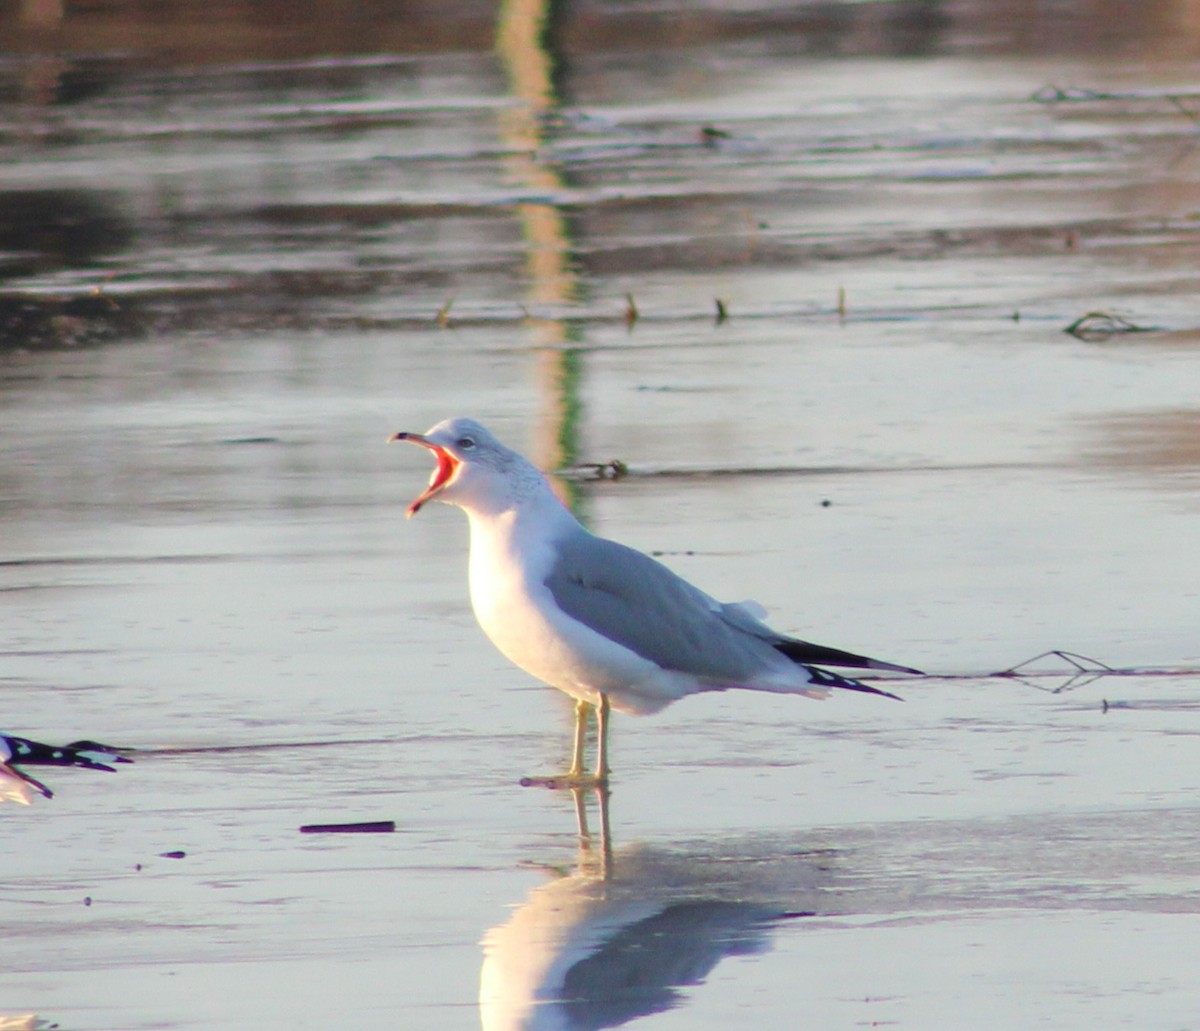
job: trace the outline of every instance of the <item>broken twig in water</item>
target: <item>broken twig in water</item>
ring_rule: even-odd
[[[302,825],[299,829],[301,833],[390,833],[396,831],[395,821],[372,821],[348,823]]]
[[[103,283],[93,287],[91,291],[92,296],[104,301],[110,309],[115,311],[121,309],[121,305],[111,297],[105,293],[104,288],[107,284],[112,282],[117,274],[115,270],[106,276]]]
[[[1093,658],[1064,650],[1057,649],[1042,653],[1002,670],[985,673],[926,674],[923,679],[952,681],[965,680],[1010,679],[1024,682],[1055,694],[1074,689],[1102,678],[1119,677],[1200,677],[1200,667],[1113,667]],[[1058,659],[1067,664],[1068,669],[1032,668],[1036,664],[1047,658]],[[1048,689],[1032,683],[1037,680],[1065,677],[1067,682]]]
[[[626,463],[619,459],[613,459],[603,463],[583,463],[572,468],[570,472],[576,474],[575,478],[580,479],[613,480],[620,479],[629,474],[629,469]]]
[[[1053,84],[1047,84],[1033,93],[1030,99],[1037,103],[1054,103],[1070,101],[1084,101],[1112,99],[1113,94],[1103,93],[1087,88],[1071,86],[1060,86]]]
[[[1051,650],[1040,654],[992,675],[999,677],[1017,677],[1021,675],[1021,670],[1043,659],[1052,657],[1059,658],[1067,662],[1078,672],[1089,673],[1116,673],[1121,672],[1110,666],[1092,658],[1063,650]]]
[[[1166,98],[1172,105],[1190,121],[1195,125],[1200,126],[1200,118],[1195,113],[1185,106],[1180,97],[1168,94]]]
[[[1129,333],[1148,332],[1151,328],[1138,325],[1117,314],[1103,311],[1094,311],[1083,315],[1065,328],[1065,332],[1083,341],[1103,340],[1115,335]]]

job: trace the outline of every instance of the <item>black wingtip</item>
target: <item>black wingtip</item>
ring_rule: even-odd
[[[847,680],[844,684],[840,685],[846,689],[879,696],[902,702],[905,701],[902,697],[882,689],[867,685],[855,680]]]
[[[899,701],[904,701],[901,697],[885,690],[865,684],[858,680],[842,676],[817,667],[805,666],[810,676],[810,682],[819,686],[841,689],[876,695]]]
[[[916,675],[924,675],[922,671],[909,667],[872,658],[843,650],[791,638],[787,638],[773,643],[778,651],[793,661],[803,665],[830,665],[847,668],[868,669]]]

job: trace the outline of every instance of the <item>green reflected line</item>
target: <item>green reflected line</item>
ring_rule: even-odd
[[[532,349],[537,353],[536,385],[539,402],[535,436],[535,460],[543,469],[561,469],[577,463],[580,452],[583,364],[577,345],[583,336],[581,327],[566,320],[560,312],[578,301],[580,293],[569,220],[554,202],[523,202],[516,207],[525,243],[525,304],[532,314],[526,321]],[[557,111],[561,100],[556,83],[561,80],[562,58],[553,48],[553,21],[561,6],[549,0],[506,0],[500,5],[496,33],[496,48],[516,103],[501,112],[499,129],[506,146],[506,178],[514,185],[534,193],[553,197],[565,187],[563,172],[555,164],[541,159],[548,116]],[[582,497],[577,484],[559,480],[556,485],[567,504],[578,514]]]

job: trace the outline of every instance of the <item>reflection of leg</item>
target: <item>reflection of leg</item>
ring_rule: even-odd
[[[601,853],[601,873],[606,880],[611,873],[612,845],[609,810],[609,802],[610,792],[606,786],[600,785],[594,789],[598,800],[600,819]]]
[[[591,784],[585,786],[575,785],[570,788],[575,806],[580,852],[580,870],[598,874],[604,879],[608,879],[611,870],[612,848],[609,809],[610,792],[604,785]],[[587,791],[594,794],[599,814],[599,849],[594,848],[594,840],[590,830],[587,813],[588,798]],[[587,782],[592,778],[581,778]]]
[[[610,703],[607,695],[601,694],[599,704],[596,708],[597,718],[597,761],[595,777],[595,782],[601,785],[606,784],[610,770],[608,759],[608,729],[610,709]]]
[[[579,699],[575,705],[574,743],[571,763],[568,773],[569,777],[577,777],[582,774],[588,711],[591,707],[588,702]]]
[[[591,834],[588,823],[586,801],[584,795],[584,789],[572,786],[571,791],[575,808],[578,835],[581,849],[590,850]]]

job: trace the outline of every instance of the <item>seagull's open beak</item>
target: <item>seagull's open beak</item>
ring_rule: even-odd
[[[433,452],[437,461],[437,465],[432,475],[428,487],[406,508],[409,519],[416,514],[426,502],[436,495],[453,477],[462,462],[446,449],[421,434],[408,432],[398,432],[390,437],[388,441],[406,441],[426,448]]]

